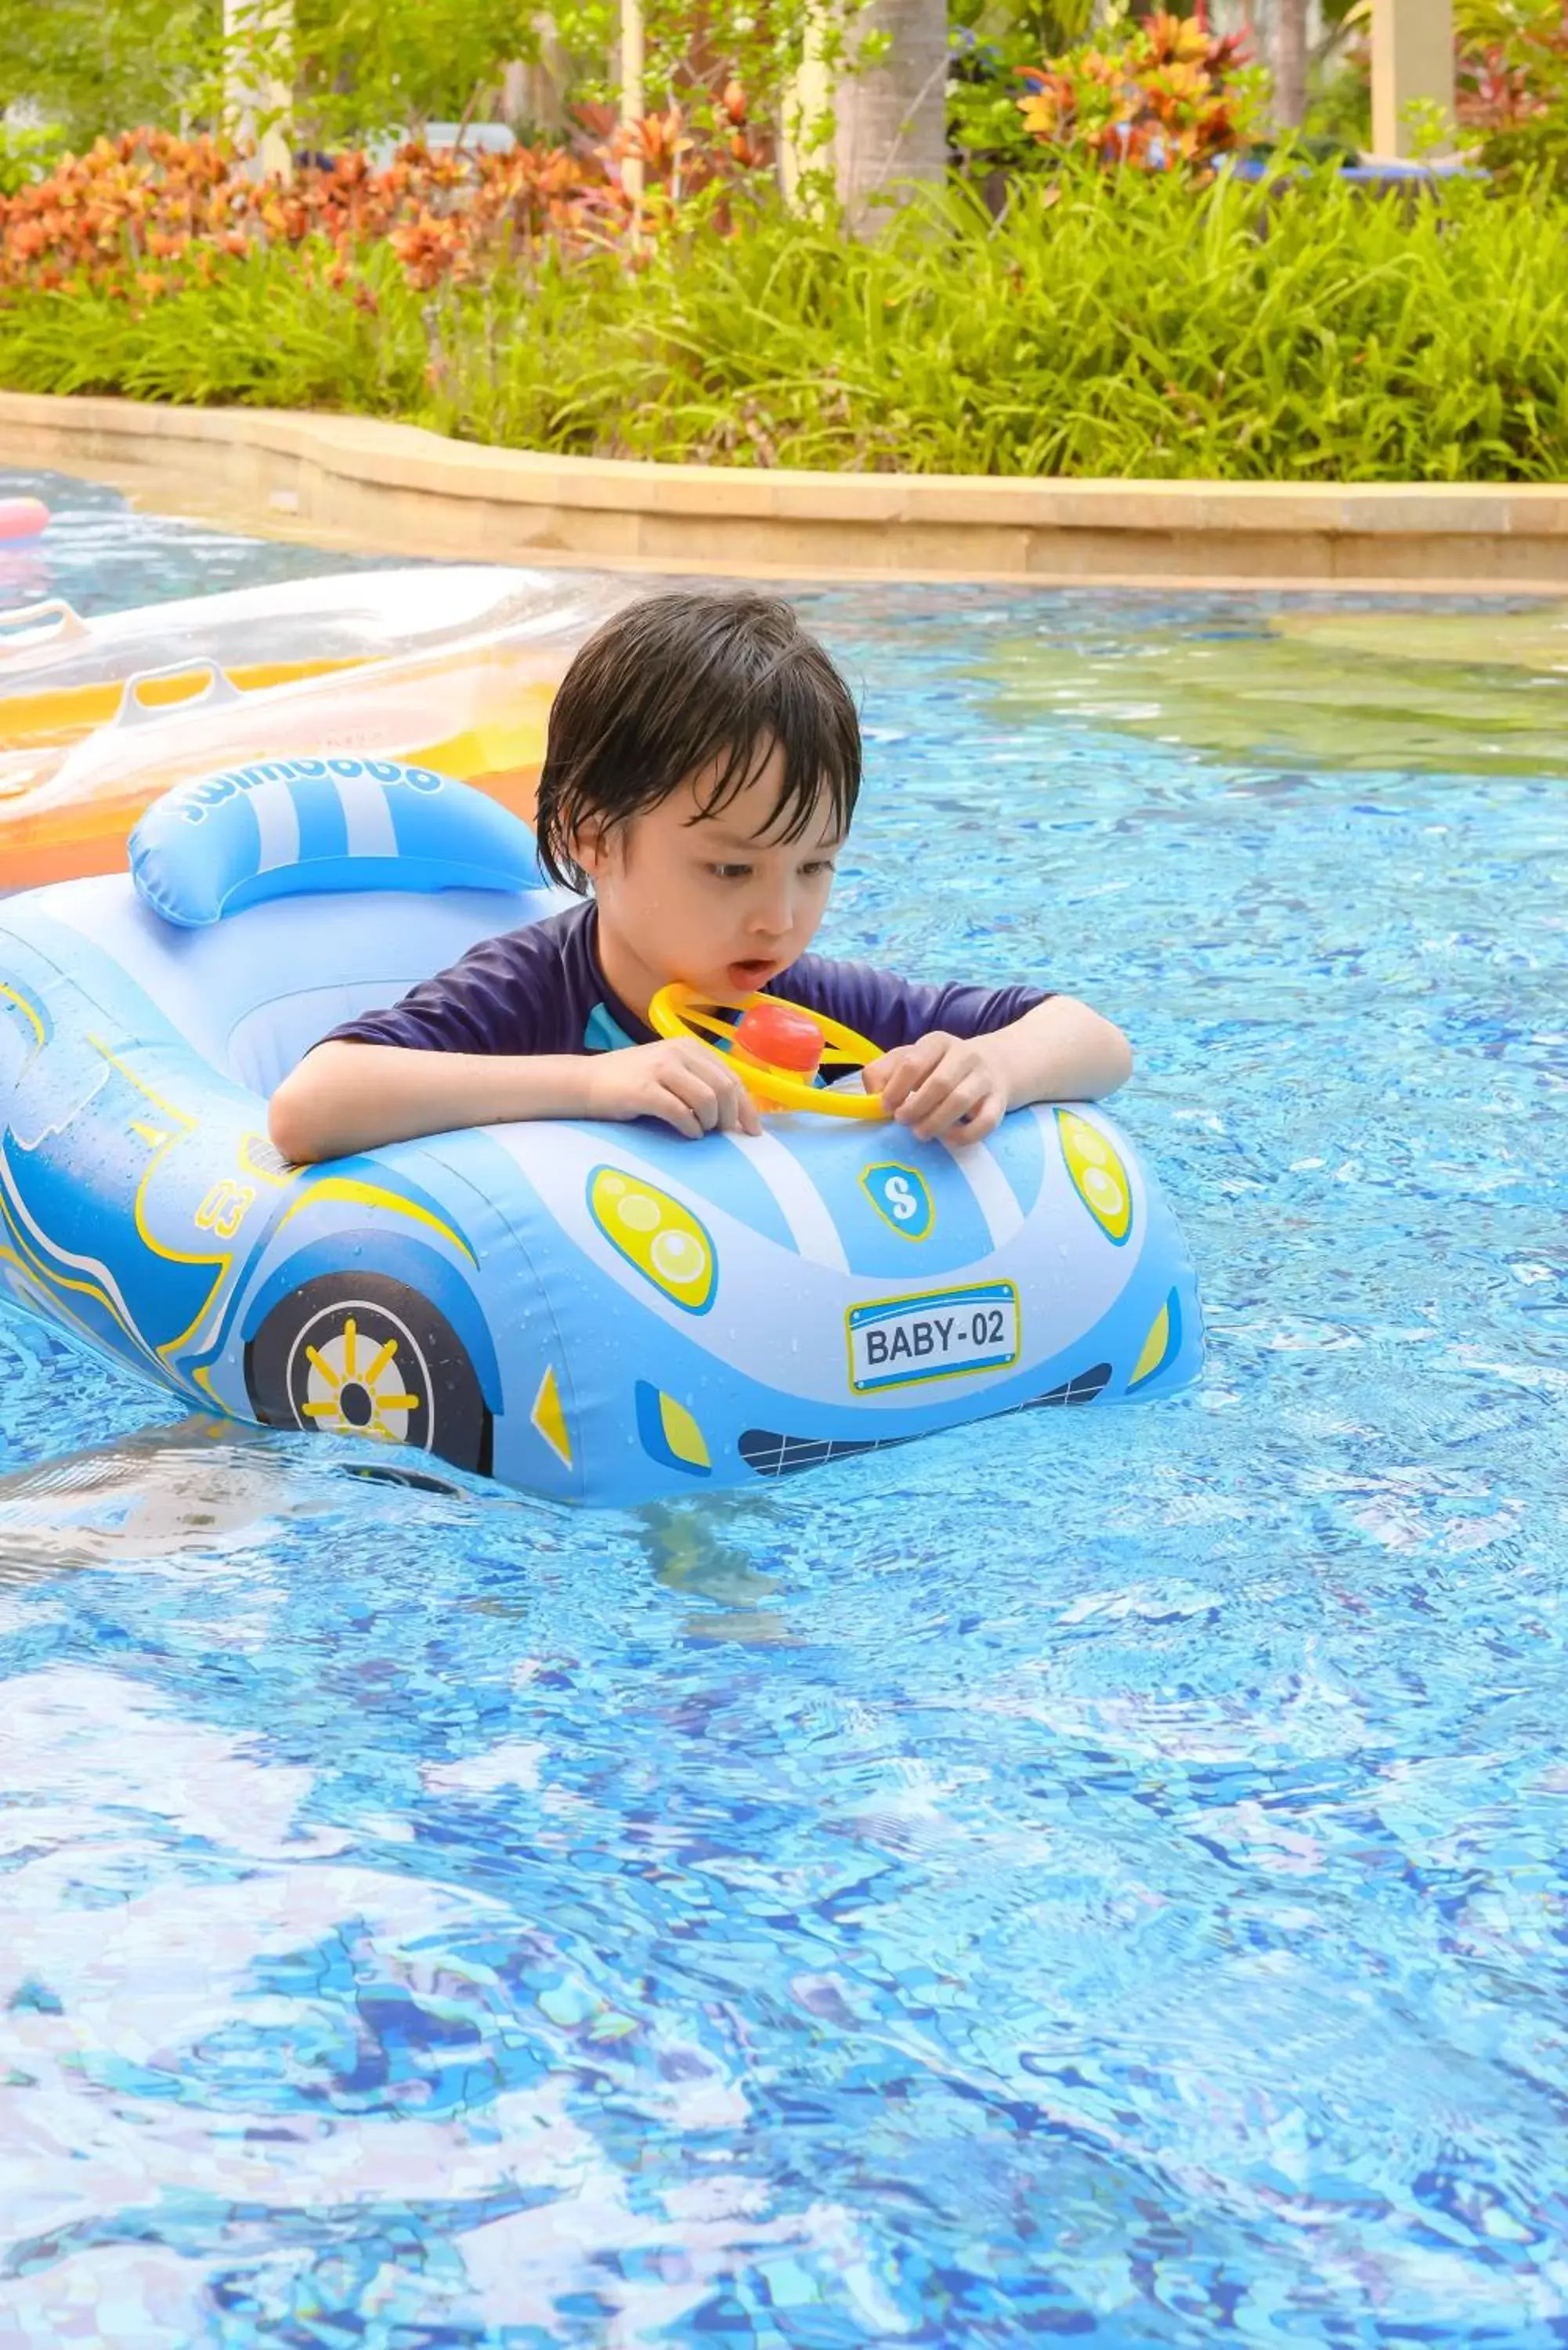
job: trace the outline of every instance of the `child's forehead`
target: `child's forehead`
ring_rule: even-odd
[[[739,849],[835,845],[842,837],[828,794],[825,792],[813,818],[804,827],[790,821],[791,810],[776,808],[767,813],[761,823],[753,827],[738,818],[731,807],[710,812],[700,808],[686,819],[688,828],[701,828],[705,846]]]
[[[701,828],[705,845],[738,848],[782,847],[805,844],[818,846],[837,842],[843,832],[832,793],[825,779],[803,822],[800,805],[780,792],[774,778],[757,777],[715,804],[700,789],[686,787],[672,805],[679,809],[678,820],[684,828]]]

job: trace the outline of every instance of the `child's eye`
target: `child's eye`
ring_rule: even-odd
[[[818,858],[805,862],[801,868],[804,875],[812,878],[815,878],[825,873],[831,874],[836,869],[833,858]]]
[[[711,864],[708,869],[714,878],[723,880],[734,880],[745,878],[751,873],[752,868],[745,864]]]

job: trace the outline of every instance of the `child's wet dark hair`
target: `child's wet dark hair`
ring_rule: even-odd
[[[665,593],[631,605],[599,629],[576,654],[553,703],[538,797],[537,827],[541,863],[550,878],[581,890],[587,884],[571,843],[596,823],[612,831],[667,799],[684,781],[711,768],[700,802],[704,814],[720,810],[756,776],[777,743],[784,766],[768,837],[787,842],[802,838],[825,795],[836,835],[846,832],[861,783],[861,735],[853,699],[831,660],[784,601],[753,593],[694,590]]]

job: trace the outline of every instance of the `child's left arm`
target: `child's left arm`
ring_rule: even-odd
[[[944,1136],[956,1146],[979,1141],[991,1133],[1009,1109],[1041,1100],[1094,1100],[1113,1092],[1126,1081],[1133,1066],[1132,1050],[1121,1030],[1080,1001],[1054,994],[1009,1025],[986,1035],[966,1040],[937,1029],[877,1058],[863,1073],[867,1092],[880,1092],[887,1110],[924,1141]]]

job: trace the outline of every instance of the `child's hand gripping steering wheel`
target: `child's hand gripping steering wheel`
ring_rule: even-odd
[[[880,1049],[865,1037],[826,1016],[761,993],[747,997],[737,1023],[722,1016],[722,1007],[680,983],[661,988],[649,1005],[649,1023],[662,1037],[701,1042],[726,1059],[760,1107],[874,1121],[885,1118],[879,1096],[816,1087],[810,1081],[823,1060],[861,1069],[881,1056]]]

